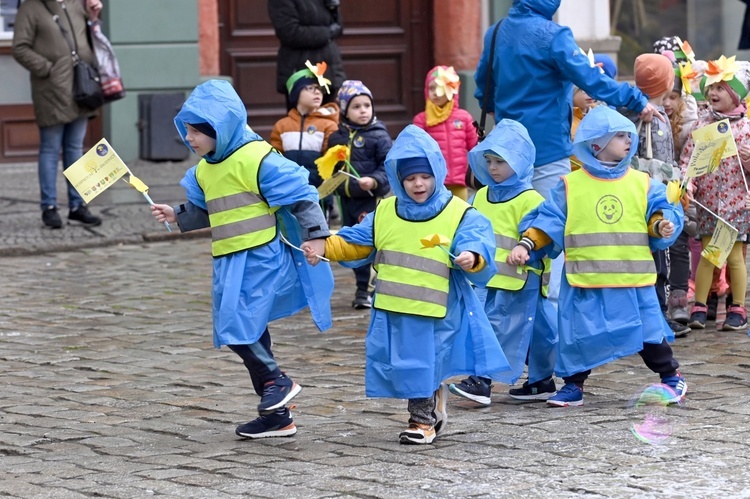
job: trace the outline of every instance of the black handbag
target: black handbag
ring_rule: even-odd
[[[50,13],[60,29],[63,37],[71,50],[74,65],[73,72],[74,77],[73,84],[73,98],[79,105],[93,110],[102,106],[105,102],[101,84],[100,76],[97,68],[87,63],[80,58],[78,54],[78,46],[75,36],[71,35],[73,42],[72,46],[66,35],[67,32],[60,23],[59,16],[53,13],[46,2],[42,2]],[[59,3],[65,14],[69,25],[72,29],[72,23],[64,2]]]
[[[489,58],[489,64],[488,64],[480,121],[474,123],[477,133],[479,142],[483,141],[486,134],[485,129],[486,119],[488,111],[488,99],[492,78],[492,67],[494,60],[494,52],[497,34],[499,28],[502,22],[502,18],[495,26],[491,39]],[[465,184],[472,189],[478,190],[485,186],[475,177],[471,168],[468,168],[465,179]]]

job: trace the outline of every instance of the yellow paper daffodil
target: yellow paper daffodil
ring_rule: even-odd
[[[666,187],[666,193],[668,202],[675,205],[679,203],[681,198],[683,194],[683,190],[681,187],[680,181],[674,180],[668,183]]]
[[[325,72],[327,69],[327,63],[325,62],[318,63],[314,65],[308,60],[305,62],[305,66],[314,74],[318,81],[319,86],[325,88],[326,93],[330,94],[330,90],[329,85],[332,84],[330,80],[324,77]]]
[[[723,55],[717,60],[708,62],[707,70],[705,71],[706,79],[705,87],[706,86],[723,81],[731,81],[738,70],[738,67],[735,60],[736,56],[728,58]]]
[[[695,61],[695,54],[692,48],[688,42],[687,40],[683,42],[682,41],[681,48],[687,59],[691,62]]]
[[[349,148],[345,145],[340,145],[329,148],[323,156],[314,161],[318,168],[318,173],[324,181],[332,176],[336,166],[340,161],[348,162],[349,152]]]
[[[135,188],[139,192],[144,193],[148,192],[148,186],[141,180],[131,173],[127,180],[128,184]]]
[[[420,240],[424,249],[429,248],[433,248],[439,246],[449,246],[451,241],[443,235],[439,234],[433,234],[421,239]]]
[[[692,63],[690,61],[679,64],[680,77],[682,84],[684,94],[690,94],[692,86],[691,80],[699,76],[699,73],[694,71],[692,67]]]
[[[452,101],[454,94],[457,94],[460,86],[460,80],[453,67],[452,66],[447,68],[440,67],[434,72],[435,76],[434,80],[436,84],[435,93],[438,97],[445,95],[448,101]]]

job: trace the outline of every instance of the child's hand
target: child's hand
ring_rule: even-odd
[[[739,155],[743,163],[747,163],[750,162],[750,145],[746,144],[743,144],[739,149]]]
[[[517,265],[517,266],[525,264],[529,259],[529,253],[526,247],[520,244],[516,245],[506,259],[506,263],[510,265]]]
[[[360,187],[362,190],[369,191],[375,188],[376,184],[376,180],[371,177],[363,177],[358,179],[357,179]]]
[[[664,220],[659,226],[659,232],[662,238],[667,238],[671,237],[674,233],[674,223]]]
[[[155,204],[150,207],[152,214],[158,222],[163,223],[163,222],[176,223],[177,219],[174,210],[171,206],[164,204]]]
[[[303,242],[300,247],[304,251],[306,259],[309,264],[313,266],[317,265],[321,261],[319,256],[325,256],[325,239],[320,238]]]
[[[470,251],[463,251],[454,259],[454,263],[458,265],[462,270],[467,271],[471,270],[476,264],[476,257],[474,253]]]

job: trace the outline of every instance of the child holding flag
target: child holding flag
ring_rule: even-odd
[[[701,88],[710,105],[710,112],[701,115],[696,123],[694,131],[715,124],[718,133],[726,132],[726,122],[717,123],[727,119],[739,154],[729,157],[724,157],[714,171],[693,178],[694,197],[698,205],[699,229],[702,246],[705,250],[717,226],[717,215],[733,226],[740,235],[727,258],[727,269],[731,279],[732,301],[728,308],[722,330],[742,330],[747,328],[747,314],[745,306],[747,275],[743,250],[746,236],[750,231],[750,214],[745,209],[744,199],[747,192],[747,172],[750,168],[750,121],[747,117],[747,105],[745,101],[750,83],[750,68],[748,64],[735,62],[735,57],[727,58],[723,55],[719,60],[711,61],[701,82]],[[691,310],[690,328],[705,329],[708,310],[706,304],[714,273],[714,265],[705,257],[700,259],[696,272],[695,287],[695,302]],[[680,165],[684,173],[691,176],[688,166],[696,147],[694,136],[689,136],[682,154]],[[700,206],[708,208],[713,214]]]
[[[509,366],[480,302],[470,284],[485,285],[495,272],[495,239],[490,221],[464,201],[452,194],[444,184],[447,172],[445,160],[437,143],[422,129],[410,124],[399,134],[385,160],[385,168],[394,196],[385,199],[357,225],[341,229],[338,234],[326,239],[325,256],[335,261],[346,261],[357,267],[374,259],[378,274],[374,297],[372,317],[366,340],[366,363],[365,380],[367,396],[408,399],[409,427],[398,435],[401,444],[430,444],[447,424],[446,404],[447,386],[441,382],[447,377],[463,374],[496,377],[496,373],[508,370]],[[317,263],[315,248],[305,243],[309,264]]]
[[[563,407],[583,405],[583,385],[593,368],[638,352],[649,369],[659,374],[662,382],[675,392],[670,402],[680,402],[688,389],[667,340],[672,334],[661,312],[654,286],[656,275],[651,250],[668,248],[682,228],[683,211],[679,203],[673,205],[667,200],[665,185],[649,178],[648,174],[629,168],[630,162],[637,149],[638,139],[633,122],[606,106],[598,106],[591,110],[580,123],[574,142],[574,152],[583,163],[583,168],[565,176],[550,193],[550,198],[541,204],[531,216],[520,242],[508,256],[507,262],[513,266],[527,263],[531,250],[542,249],[549,252],[562,248],[566,255],[558,309],[559,347],[555,370],[566,384],[547,400],[548,405]]]
[[[315,188],[309,185],[307,171],[278,153],[247,126],[247,108],[227,81],[210,80],[195,88],[173,121],[187,147],[203,158],[198,165],[189,169],[181,182],[189,202],[174,208],[161,204],[152,206],[152,213],[158,221],[178,222],[182,232],[211,226],[212,230],[213,278],[213,338],[215,347],[227,346],[241,358],[250,375],[254,390],[261,398],[258,408],[259,417],[236,428],[236,435],[248,438],[291,436],[297,431],[287,404],[302,388],[282,371],[271,350],[272,343],[268,327],[270,321],[292,315],[308,305],[314,322],[321,331],[331,326],[329,303],[333,285],[332,275],[328,264],[314,269],[306,265],[301,250],[294,252],[283,243],[300,244],[302,239],[322,253],[325,237],[330,236]],[[279,233],[282,223],[285,233]]]

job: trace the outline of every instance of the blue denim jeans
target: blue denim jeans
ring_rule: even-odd
[[[564,158],[559,160],[549,163],[543,165],[535,166],[532,182],[534,189],[542,195],[545,199],[549,199],[550,192],[560,181],[560,177],[572,171],[569,158]],[[561,253],[557,258],[553,260],[550,278],[548,297],[551,304],[557,309],[561,281],[564,264],[564,254]]]
[[[56,189],[59,157],[62,149],[63,169],[66,169],[82,156],[83,142],[86,132],[88,117],[83,117],[70,123],[46,127],[40,127],[40,147],[38,163],[38,173],[41,196],[41,209],[44,210],[51,206],[57,207],[57,200]],[[68,205],[70,209],[75,209],[82,205],[84,201],[72,185],[66,180],[68,199]]]

